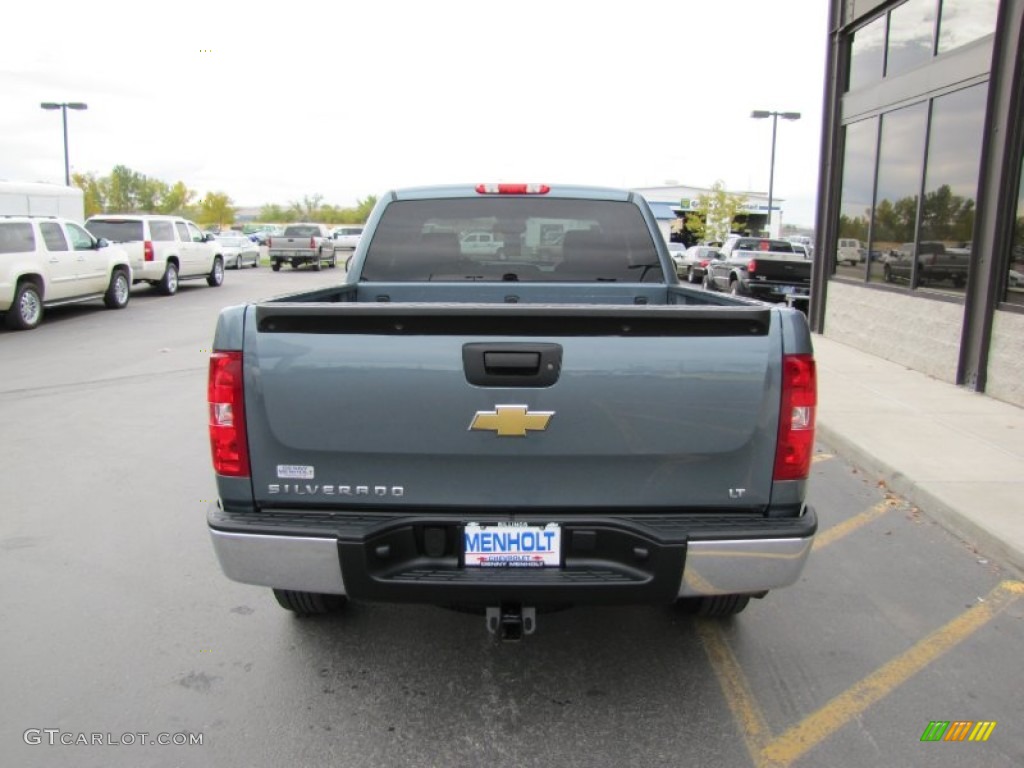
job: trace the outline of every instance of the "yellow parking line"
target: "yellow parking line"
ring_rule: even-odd
[[[724,638],[717,621],[699,620],[697,624],[697,633],[701,640],[734,718],[740,726],[745,743],[754,765],[760,768],[766,766],[761,756],[772,737],[761,710],[751,691],[739,664]]]
[[[744,741],[755,768],[786,768],[938,658],[965,640],[1024,594],[1024,582],[1004,581],[998,585],[978,604],[940,628],[785,732],[777,738],[773,738],[761,709],[717,622],[704,620],[697,621],[696,628],[730,709],[741,730]]]
[[[811,551],[817,551],[837,540],[842,538],[884,514],[897,503],[893,501],[887,500],[876,505],[872,508],[817,534]]]
[[[984,600],[934,632],[863,680],[833,699],[820,709],[765,746],[754,763],[759,766],[770,765],[788,766],[928,665],[963,641],[1024,594],[1024,582],[1004,581],[989,593]]]

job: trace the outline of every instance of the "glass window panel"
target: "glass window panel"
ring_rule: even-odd
[[[906,244],[913,244],[920,186],[922,179],[927,118],[927,101],[882,116],[876,199],[869,251],[869,280],[908,283],[912,275],[912,259],[903,250]]]
[[[850,70],[847,90],[853,90],[869,84],[881,81],[883,76],[885,41],[885,16],[870,23],[853,33],[851,40],[851,53]]]
[[[909,0],[903,4],[893,9],[890,14],[888,49],[886,65],[886,78],[900,74],[929,61],[933,54],[937,0]]]
[[[998,0],[943,0],[942,5],[939,29],[938,51],[940,54],[964,45],[987,35],[994,33],[997,19]]]
[[[1010,259],[1006,293],[1004,295],[1004,301],[1019,305],[1024,305],[1024,161],[1022,161],[1021,177],[1016,212],[1013,242]]]
[[[74,223],[68,222],[66,226],[73,250],[92,250],[94,246],[94,242],[92,236],[85,230]]]
[[[837,246],[833,268],[835,274],[863,280],[865,272],[864,265],[872,205],[878,128],[877,117],[845,126],[845,136]]]
[[[42,222],[40,225],[40,231],[43,236],[47,250],[52,251],[69,251],[67,241],[59,223],[55,222]]]
[[[925,195],[922,207],[917,283],[938,290],[963,292],[972,258],[971,252],[988,84],[982,84],[935,99],[933,103],[926,174]]]

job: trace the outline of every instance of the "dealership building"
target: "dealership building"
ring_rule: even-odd
[[[1024,88],[1022,38],[1023,0],[831,0],[813,294],[809,315],[813,330],[837,341],[998,399],[1024,406]]]

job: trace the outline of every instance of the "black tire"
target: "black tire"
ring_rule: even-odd
[[[166,266],[164,275],[156,285],[160,293],[166,296],[174,295],[177,291],[179,282],[177,265],[173,262],[168,262]]]
[[[292,259],[290,263],[291,263],[291,267],[294,269],[298,269],[301,263],[302,262],[298,259]]]
[[[281,267],[281,262],[279,261],[273,261],[271,265],[272,271],[276,272],[280,271]]]
[[[686,277],[688,283],[693,284],[697,283],[698,280],[693,271],[693,269],[688,267]]]
[[[110,309],[122,309],[128,306],[130,295],[130,282],[125,271],[121,269],[117,269],[113,271],[108,288],[103,298],[105,306]]]
[[[680,598],[677,602],[677,607],[685,613],[698,616],[712,618],[720,618],[735,615],[743,611],[749,603],[750,595],[717,595],[694,598]]]
[[[300,616],[322,615],[335,612],[341,609],[347,601],[346,595],[339,595],[315,593],[291,590],[273,589],[274,595],[280,606]]]
[[[36,328],[41,322],[43,315],[43,302],[41,292],[37,284],[28,280],[19,284],[15,292],[10,309],[6,313],[6,326],[12,330],[30,330]]]
[[[741,292],[739,281],[736,279],[730,280],[729,291],[730,295],[739,296],[745,295]]]
[[[207,283],[210,287],[218,287],[222,285],[224,280],[224,267],[221,257],[215,257],[214,263],[212,268],[206,279]]]
[[[314,271],[320,271],[321,269],[322,252],[320,250],[314,255],[313,268]]]

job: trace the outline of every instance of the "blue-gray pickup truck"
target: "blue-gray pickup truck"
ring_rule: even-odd
[[[490,630],[509,640],[534,632],[538,609],[584,604],[673,604],[704,615],[723,616],[743,611],[750,599],[797,581],[812,546],[817,516],[804,501],[814,444],[816,381],[811,339],[804,315],[793,309],[680,284],[653,215],[642,196],[624,190],[538,185],[471,185],[400,190],[383,195],[372,214],[344,284],[222,310],[218,321],[209,373],[210,434],[219,500],[207,512],[214,549],[228,578],[272,588],[280,605],[300,615],[330,612],[351,600],[422,603],[480,610]],[[505,244],[502,257],[467,253],[459,246],[465,232],[490,232]]]

